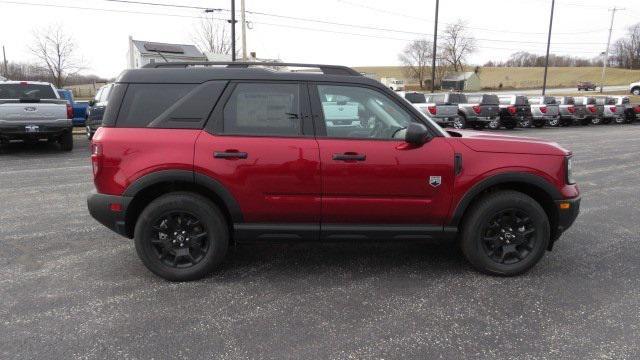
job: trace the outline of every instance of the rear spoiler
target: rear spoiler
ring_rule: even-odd
[[[0,104],[5,104],[26,103],[36,103],[57,104],[66,104],[68,100],[60,99],[0,99]]]

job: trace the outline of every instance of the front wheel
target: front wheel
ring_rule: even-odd
[[[514,191],[500,191],[484,197],[470,209],[464,220],[461,238],[461,248],[468,261],[479,271],[493,275],[512,276],[520,274],[530,269],[540,260],[547,248],[550,240],[550,227],[548,218],[542,207],[532,198],[522,193]]]
[[[637,87],[632,90],[633,95],[640,96],[640,87]]]
[[[138,255],[146,267],[155,274],[170,281],[187,281],[199,279],[211,272],[215,266],[222,262],[226,254],[229,240],[229,232],[225,218],[215,204],[203,196],[187,192],[175,192],[160,197],[151,202],[140,215],[135,227],[135,245]]]

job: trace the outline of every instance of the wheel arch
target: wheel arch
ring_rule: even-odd
[[[243,218],[238,203],[230,192],[218,181],[206,175],[186,170],[161,170],[141,177],[129,186],[122,195],[132,199],[127,208],[125,216],[126,233],[129,238],[133,237],[136,222],[140,214],[149,203],[160,196],[170,192],[181,191],[187,191],[196,193],[206,197],[219,207],[226,219],[231,235],[234,223],[242,222]]]
[[[562,194],[551,183],[540,176],[528,173],[518,172],[513,172],[494,175],[480,182],[467,191],[454,210],[450,224],[453,227],[459,227],[462,223],[468,211],[480,198],[489,193],[502,190],[513,190],[524,193],[532,198],[540,204],[547,214],[551,228],[551,244],[560,234],[557,229],[559,214],[554,201],[562,199]]]

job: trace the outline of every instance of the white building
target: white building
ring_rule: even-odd
[[[162,62],[193,61],[207,61],[207,57],[194,45],[160,43],[135,40],[129,35],[129,47],[127,57],[128,68],[139,68],[149,63]]]

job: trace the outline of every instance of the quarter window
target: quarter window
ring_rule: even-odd
[[[297,136],[302,134],[302,115],[300,101],[300,88],[298,84],[247,83],[238,83],[231,96],[225,105],[223,116],[223,130],[224,134],[255,135]]]
[[[318,91],[320,97],[327,136],[341,138],[380,139],[391,139],[404,137],[404,130],[412,121],[412,116],[385,95],[369,88],[349,86],[317,85]]]

